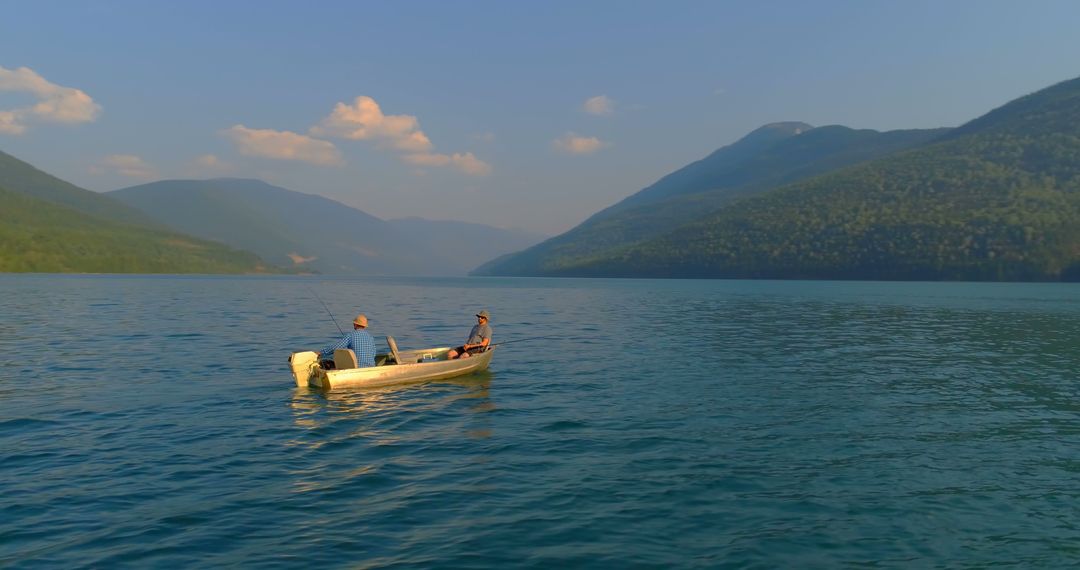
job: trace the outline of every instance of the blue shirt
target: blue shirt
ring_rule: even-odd
[[[328,359],[333,357],[333,350],[340,348],[345,348],[352,349],[356,355],[359,367],[368,367],[375,366],[374,360],[376,352],[374,339],[366,330],[358,329],[346,334],[334,344],[325,349],[320,352],[320,358],[324,358]]]

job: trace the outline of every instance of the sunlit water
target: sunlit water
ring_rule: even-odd
[[[1076,285],[484,279],[384,279],[35,276],[0,276],[0,567],[602,567],[978,567],[996,564],[1056,568],[1080,564],[1080,290]],[[357,311],[367,312],[376,338],[392,333],[404,349],[461,343],[480,308],[492,311],[495,341],[505,341],[487,373],[425,385],[323,393],[295,387],[285,362],[290,351],[326,345],[338,332],[319,299],[345,327]]]

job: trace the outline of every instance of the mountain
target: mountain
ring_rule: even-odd
[[[253,254],[233,250],[216,243],[199,240],[177,233],[108,221],[20,193],[0,188],[0,272],[91,273],[248,273],[267,272],[268,268]]]
[[[664,177],[652,185],[591,217],[570,231],[517,254],[496,259],[476,269],[477,274],[510,275],[553,275],[611,251],[661,235],[706,214],[717,210],[737,199],[832,170],[924,144],[946,134],[949,129],[903,130],[880,132],[868,129],[856,130],[841,126],[812,127],[806,123],[788,122],[766,125],[706,157]]]
[[[142,211],[150,218],[183,232],[255,252],[264,259],[296,270],[333,274],[391,275],[463,275],[480,260],[505,253],[530,242],[517,233],[461,223],[423,221],[415,219],[388,222],[359,210],[320,196],[296,192],[257,180],[224,178],[209,180],[167,180],[116,190],[107,195]]]
[[[65,182],[5,153],[0,152],[0,272],[179,273],[253,273],[274,271],[254,255],[147,224],[139,211],[101,195]]]
[[[457,221],[431,220],[415,217],[399,219],[393,219],[386,221],[399,232],[411,236],[414,241],[424,244],[427,249],[437,256],[455,260],[458,265],[457,272],[462,275],[468,270],[496,256],[520,250],[531,246],[546,239],[549,235],[519,230],[497,228],[481,224]]]
[[[705,191],[732,185],[728,177],[741,166],[780,142],[789,140],[813,129],[811,125],[800,122],[781,122],[765,125],[751,132],[732,144],[721,148],[704,158],[663,177],[655,183],[605,210],[601,214],[628,209],[637,206],[659,202],[671,197]]]
[[[1080,81],[1079,77],[1017,99],[920,147],[803,180],[739,201],[660,236],[563,267],[554,273],[562,275],[680,277],[970,280],[1080,280]]]
[[[138,225],[145,225],[146,221],[141,212],[102,195],[76,186],[40,170],[31,165],[8,154],[0,151],[0,187],[58,205],[65,206],[79,212],[105,220]]]

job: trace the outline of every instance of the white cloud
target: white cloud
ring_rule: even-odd
[[[277,131],[269,129],[251,129],[239,124],[220,132],[235,144],[241,154],[248,156],[286,160],[295,160],[320,165],[339,165],[343,163],[342,155],[331,142],[316,139],[289,131]]]
[[[475,157],[470,151],[466,153],[456,153],[451,156],[453,165],[461,171],[467,174],[475,176],[485,176],[491,173],[492,167],[487,163]]]
[[[609,145],[595,137],[588,137],[580,136],[572,132],[568,132],[562,137],[552,142],[555,149],[572,154],[587,154],[595,152]]]
[[[375,142],[379,148],[402,152],[401,159],[408,164],[425,167],[453,167],[464,173],[475,176],[483,176],[491,173],[491,166],[470,153],[443,154],[434,152],[434,146],[430,139],[420,128],[418,118],[410,115],[386,115],[374,98],[359,95],[351,105],[339,102],[335,106],[331,114],[310,129],[309,133],[316,136],[338,137],[353,140],[370,140]],[[494,140],[494,134],[484,132],[482,140]]]
[[[200,156],[195,159],[195,163],[200,166],[208,168],[214,168],[222,166],[224,163],[217,156],[210,154],[206,154]]]
[[[407,163],[418,166],[431,167],[437,167],[452,166],[462,172],[474,176],[485,176],[491,173],[492,167],[487,163],[477,158],[471,152],[467,153],[456,153],[451,155],[428,153],[408,154],[401,157]]]
[[[423,132],[417,131],[401,137],[394,138],[388,143],[390,147],[396,150],[410,152],[420,152],[432,149],[432,144],[427,136]]]
[[[481,142],[488,143],[494,142],[496,138],[495,133],[489,131],[473,135],[473,138]]]
[[[582,107],[585,112],[596,115],[609,115],[615,112],[615,102],[605,95],[600,95],[588,99],[584,102]]]
[[[188,166],[188,170],[191,176],[218,176],[233,170],[233,165],[212,154],[205,154],[199,156],[190,162]]]
[[[26,66],[11,70],[0,66],[0,91],[29,93],[38,100],[32,106],[0,111],[0,133],[13,134],[21,134],[25,132],[29,124],[36,121],[69,124],[76,124],[94,121],[101,112],[101,106],[94,102],[90,96],[78,89],[53,84]]]
[[[23,133],[26,129],[25,125],[21,124],[18,116],[15,112],[9,111],[0,111],[0,133],[18,135]]]
[[[405,115],[385,115],[376,101],[370,97],[360,96],[355,99],[353,106],[338,102],[332,113],[308,131],[314,136],[330,136],[356,140],[375,140],[380,147],[415,153],[426,152],[432,148],[432,143],[419,127],[419,121],[415,116]]]
[[[106,157],[96,165],[90,169],[92,173],[101,174],[108,172],[115,173],[134,178],[145,179],[157,178],[157,173],[155,168],[137,155],[125,154],[114,154]]]
[[[451,161],[450,156],[443,154],[409,154],[401,157],[403,161],[413,165],[432,167],[440,167],[448,165]]]

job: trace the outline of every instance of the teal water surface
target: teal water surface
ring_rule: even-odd
[[[1058,568],[1080,564],[1080,290],[1076,285],[1015,284],[493,279],[373,279],[6,275],[0,286],[0,567],[490,568],[494,567],[701,568],[982,567],[993,565]],[[385,389],[322,392],[295,388],[285,362],[290,351],[322,346],[338,334],[316,294],[343,326],[363,310],[377,338],[391,333],[405,349],[461,343],[480,308],[491,310],[496,342],[527,339],[500,347],[488,372],[448,381]]]

